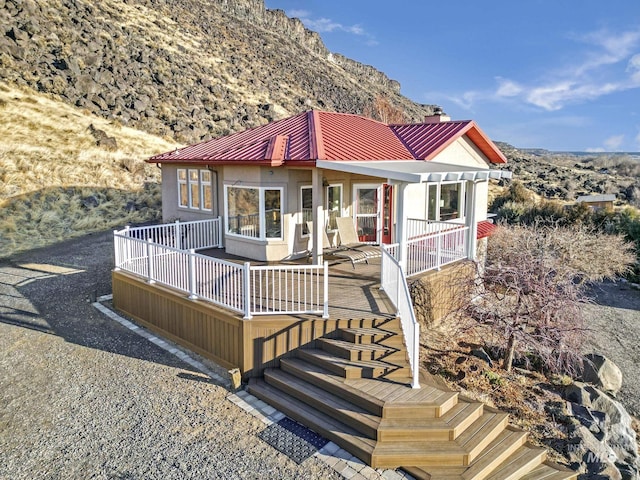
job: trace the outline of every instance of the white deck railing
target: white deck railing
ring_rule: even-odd
[[[176,221],[176,223],[145,226],[132,228],[126,227],[120,234],[144,240],[148,239],[157,244],[182,250],[197,250],[222,247],[222,220],[220,216],[214,219],[184,222]]]
[[[195,245],[199,248],[211,248],[216,245],[215,236],[206,236],[199,222],[188,222],[196,227],[188,230],[181,227],[185,224],[129,228],[114,232],[115,267],[142,277],[150,283],[158,283],[188,294],[190,299],[203,299],[243,314],[247,319],[255,315],[278,314],[319,314],[328,319],[328,265],[296,265],[256,266],[247,262],[240,264],[195,253],[194,248],[187,250],[174,247],[177,232],[196,232],[191,238],[180,237],[180,244]]]
[[[381,280],[381,287],[396,308],[397,315],[400,319],[412,375],[412,388],[420,388],[419,381],[419,352],[420,326],[416,319],[405,274],[401,264],[395,259],[395,254],[398,244],[382,245]]]
[[[439,269],[443,266],[468,257],[467,239],[469,228],[461,224],[414,219],[408,219],[408,231],[407,254],[405,272],[408,277],[431,270]]]

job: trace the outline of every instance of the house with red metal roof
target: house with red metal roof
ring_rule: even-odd
[[[526,443],[526,433],[508,425],[507,415],[450,392],[420,367],[420,330],[406,278],[424,274],[446,290],[455,276],[473,274],[464,261],[478,256],[477,240],[491,233],[493,225],[486,221],[488,180],[511,175],[490,165],[504,163],[506,158],[473,121],[451,121],[438,115],[418,124],[389,125],[356,115],[309,111],[270,124],[158,155],[148,160],[162,167],[163,224],[137,227],[114,232],[115,268],[112,275],[113,305],[139,322],[230,369],[238,369],[252,394],[328,439],[375,468],[403,468],[417,478],[543,478],[574,479],[575,475],[545,460],[545,451]],[[455,296],[457,292],[432,289],[429,297]],[[311,253],[313,262],[295,260]],[[457,262],[462,268],[440,268]]]
[[[322,249],[314,249],[312,245],[322,245],[323,229],[314,229],[312,239],[307,224],[321,225],[336,243],[336,217],[348,217],[352,219],[361,242],[376,244],[400,243],[399,258],[407,258],[407,239],[446,228],[465,227],[465,257],[474,259],[477,238],[487,234],[486,217],[488,179],[510,176],[510,172],[490,169],[491,165],[505,163],[505,157],[474,121],[451,121],[444,115],[429,116],[423,123],[390,125],[357,115],[312,110],[258,127],[157,155],[148,160],[162,167],[162,204],[164,219],[186,221],[220,217],[223,223],[223,242],[227,252],[255,260],[272,262],[295,258],[312,251],[316,262],[322,261]]]

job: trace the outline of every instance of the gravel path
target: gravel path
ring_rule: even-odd
[[[607,283],[597,285],[591,294],[595,296],[595,304],[586,307],[587,325],[591,330],[586,350],[604,354],[617,364],[623,373],[623,386],[617,397],[624,404],[630,414],[640,418],[640,291],[632,288],[626,283]]]
[[[96,296],[111,293],[110,276],[112,244],[110,231],[20,255],[0,263],[0,479],[81,479],[292,478],[340,478],[335,472],[313,457],[298,465],[255,436],[266,426],[227,400],[228,391],[177,358],[102,315],[90,303]]]

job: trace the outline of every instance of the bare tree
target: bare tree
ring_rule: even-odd
[[[586,283],[615,277],[624,272],[634,260],[631,246],[621,236],[594,234],[582,228],[502,226],[489,240],[486,267],[480,270],[475,281],[480,294],[463,308],[474,329],[480,327],[483,337],[503,351],[503,368],[510,371],[515,357],[530,354],[543,363],[543,367],[555,372],[564,371],[571,373],[580,363],[580,349],[585,333],[581,305],[589,300],[585,294]]]
[[[379,93],[370,104],[363,109],[363,114],[368,117],[388,124],[395,124],[406,123],[407,119],[404,111],[400,108],[393,106],[387,97]]]

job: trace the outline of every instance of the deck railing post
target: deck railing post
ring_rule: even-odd
[[[188,252],[188,264],[189,286],[189,299],[194,300],[198,298],[196,290],[196,279],[195,250],[191,248]]]
[[[413,339],[413,343],[412,376],[412,389],[420,389],[419,378],[419,369],[420,335],[420,324],[416,322],[414,325]]]
[[[123,252],[125,256],[126,262],[130,261],[132,257],[131,253],[131,249],[130,232],[130,226],[126,225],[124,230],[124,234],[127,239],[127,241],[125,247],[125,252]]]
[[[114,271],[119,271],[121,270],[120,266],[122,262],[122,257],[121,259],[122,251],[122,241],[119,236],[117,230],[113,230],[114,238]]]
[[[329,318],[329,292],[328,294],[329,286],[328,264],[325,260],[324,264],[323,273],[324,290],[323,299],[323,314],[322,318],[327,319]]]
[[[441,231],[437,234],[436,247],[436,267],[438,271],[441,270],[441,266],[442,244],[442,239],[443,235]]]
[[[175,223],[174,232],[174,236],[175,248],[179,250],[182,250],[180,230],[180,221],[176,219]]]
[[[223,234],[222,217],[219,215],[217,218],[217,222],[216,226],[217,232],[217,248],[221,248],[223,244]]]
[[[154,272],[153,268],[154,264],[153,260],[152,249],[153,244],[149,238],[147,238],[145,244],[145,251],[147,259],[147,281],[151,284],[155,283],[154,276]]]
[[[243,290],[244,304],[244,319],[252,319],[251,310],[251,280],[250,276],[251,272],[251,267],[249,262],[244,262],[244,275]]]
[[[401,311],[399,307],[400,305],[401,292],[404,272],[404,261],[399,261],[398,263],[396,283],[395,304],[396,302],[396,315],[399,316],[401,315]]]

